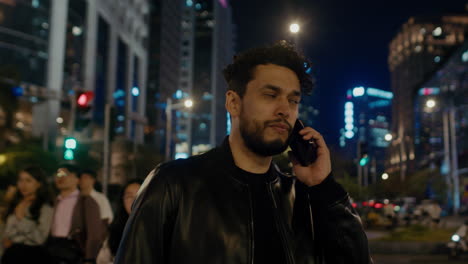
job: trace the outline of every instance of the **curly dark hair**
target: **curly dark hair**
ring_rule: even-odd
[[[303,94],[310,95],[314,86],[314,80],[310,72],[310,63],[306,58],[296,51],[293,45],[285,41],[280,41],[272,45],[251,49],[234,56],[234,62],[226,67],[223,71],[224,77],[230,87],[227,89],[235,91],[240,97],[243,97],[246,91],[246,86],[249,81],[253,79],[254,70],[256,66],[260,65],[273,64],[285,67],[291,69],[297,76],[300,82],[301,87],[301,91]]]
[[[49,186],[47,182],[46,174],[40,167],[36,166],[29,166],[19,171],[27,172],[30,175],[41,184],[41,185],[37,191],[35,200],[32,203],[29,209],[31,214],[31,219],[37,222],[40,216],[40,211],[43,205],[52,205],[52,198]],[[20,202],[23,198],[22,193],[18,190],[15,195],[8,207],[8,208],[4,217],[5,219],[11,214],[13,214],[16,207]]]

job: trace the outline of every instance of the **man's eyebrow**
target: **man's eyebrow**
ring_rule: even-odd
[[[267,89],[271,90],[275,92],[281,92],[282,89],[279,87],[274,85],[268,84],[261,88],[263,89]],[[301,97],[301,92],[296,90],[295,90],[291,92],[290,95],[297,96]]]

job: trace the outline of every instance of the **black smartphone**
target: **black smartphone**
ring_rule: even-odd
[[[302,166],[307,166],[314,162],[317,158],[317,145],[315,139],[308,140],[304,140],[298,132],[305,127],[303,123],[298,119],[297,119],[290,137],[289,145],[295,158],[297,159]]]

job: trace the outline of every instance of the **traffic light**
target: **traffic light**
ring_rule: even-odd
[[[369,162],[369,157],[366,153],[364,156],[362,156],[359,162],[359,165],[362,166],[366,166]]]
[[[370,159],[368,153],[368,147],[366,142],[359,142],[359,165],[362,166],[366,166],[369,162]]]
[[[77,131],[81,131],[88,126],[92,119],[91,110],[92,107],[91,102],[94,97],[94,92],[90,91],[85,91],[81,92],[81,91],[76,93],[76,107],[75,130]]]
[[[76,97],[77,101],[78,108],[86,108],[90,107],[90,103],[94,96],[94,92],[90,91],[86,91],[84,92],[78,92]]]
[[[67,137],[64,141],[64,159],[67,160],[74,160],[75,157],[74,152],[77,146],[77,142],[75,138],[71,137]]]

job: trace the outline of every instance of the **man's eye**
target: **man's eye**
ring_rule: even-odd
[[[290,102],[294,104],[299,104],[299,100],[297,100],[291,99]]]
[[[273,98],[277,97],[276,96],[275,94],[265,94],[265,96]]]

